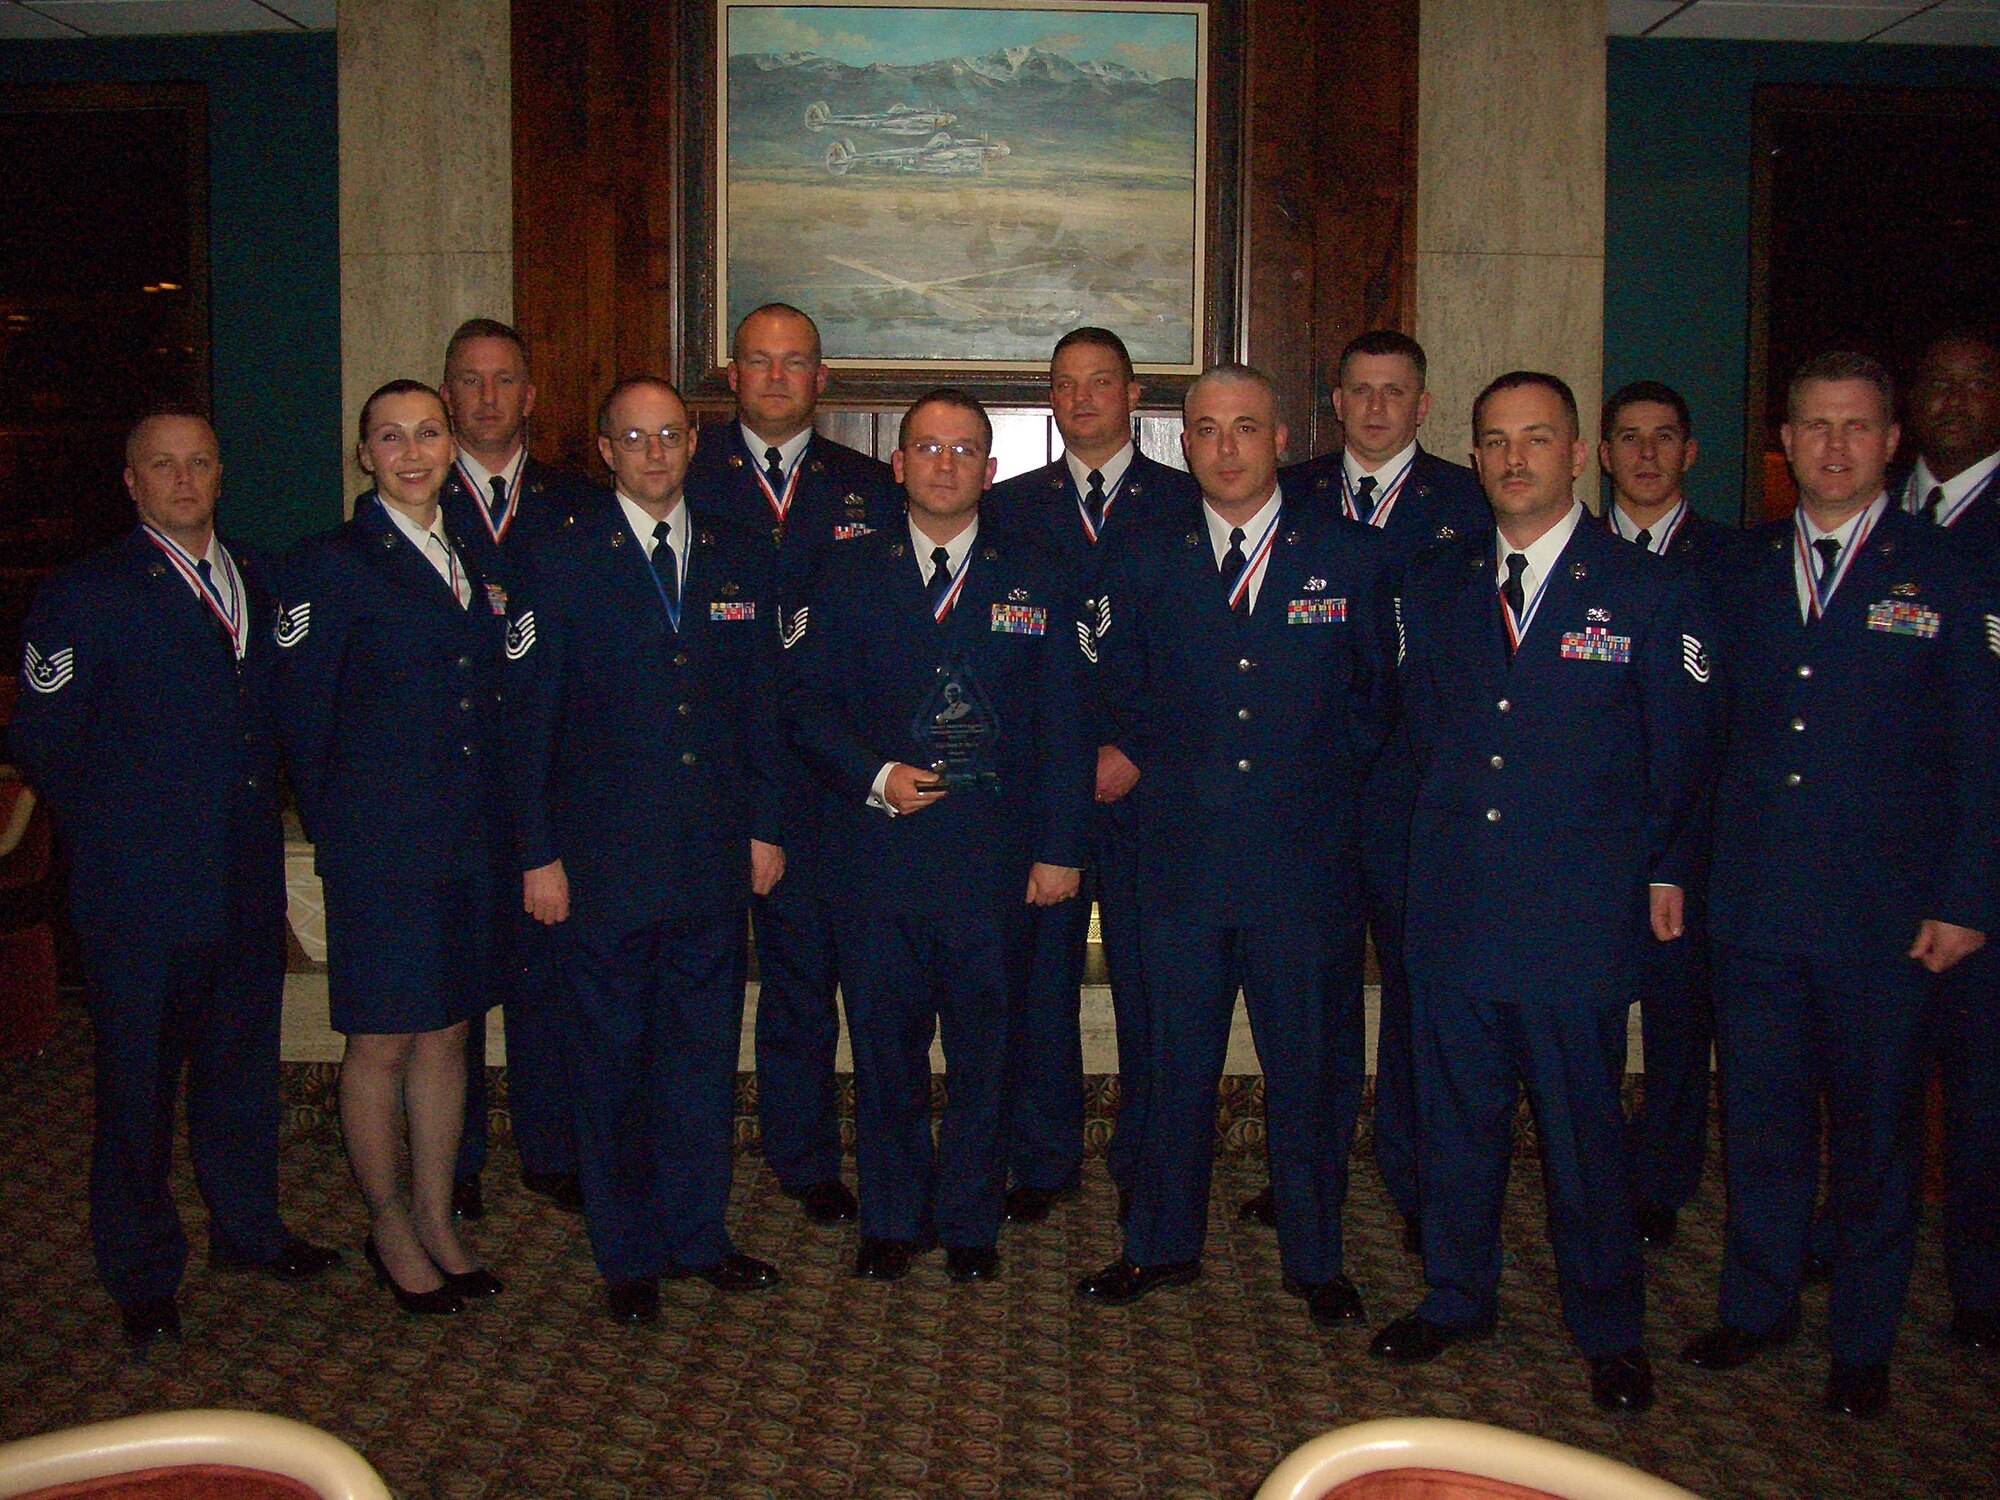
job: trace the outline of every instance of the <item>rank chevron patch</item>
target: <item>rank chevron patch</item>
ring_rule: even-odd
[[[1080,620],[1077,624],[1077,631],[1081,653],[1086,659],[1094,664],[1098,661],[1098,654],[1095,635],[1089,622]]]
[[[24,674],[31,689],[39,693],[50,694],[57,692],[71,681],[74,673],[74,649],[67,647],[57,650],[45,658],[31,641],[25,645]]]
[[[527,655],[535,645],[537,636],[536,624],[533,610],[526,610],[509,622],[505,644],[506,660],[518,661]]]
[[[311,601],[304,601],[279,610],[274,620],[273,631],[274,640],[280,648],[287,649],[294,647],[304,640],[309,632],[311,609]]]
[[[1996,655],[2000,655],[2000,616],[1988,614],[1984,616],[1986,640],[1990,650]]]
[[[803,638],[807,630],[809,615],[809,606],[801,606],[787,618],[783,609],[779,610],[779,632],[782,649],[790,650]]]
[[[1710,681],[1712,671],[1710,662],[1700,641],[1691,635],[1683,634],[1682,639],[1684,668],[1696,682],[1705,684]]]

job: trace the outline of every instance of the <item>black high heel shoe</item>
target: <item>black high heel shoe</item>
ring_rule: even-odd
[[[467,1300],[487,1298],[499,1295],[504,1291],[504,1283],[484,1267],[476,1267],[472,1270],[461,1272],[441,1271],[446,1289]]]
[[[381,1258],[371,1234],[364,1240],[363,1253],[367,1262],[373,1269],[379,1282],[390,1290],[399,1307],[409,1313],[421,1315],[445,1315],[459,1313],[463,1308],[462,1296],[447,1277],[445,1286],[422,1292],[411,1292],[396,1281]]]

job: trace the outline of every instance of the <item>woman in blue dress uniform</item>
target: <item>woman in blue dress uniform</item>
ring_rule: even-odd
[[[437,501],[454,454],[446,413],[434,390],[409,380],[378,389],[362,410],[358,462],[376,483],[344,526],[303,543],[287,565],[284,606],[277,618],[279,700],[288,767],[324,888],[332,1026],[346,1035],[339,1104],[350,1162],[371,1215],[366,1257],[406,1311],[447,1313],[501,1288],[457,1240],[450,1204],[454,1164],[463,1122],[467,1022],[490,1004],[485,982],[502,846],[496,741],[505,598],[451,533]],[[397,1167],[406,1127],[411,1182],[406,1200]]]

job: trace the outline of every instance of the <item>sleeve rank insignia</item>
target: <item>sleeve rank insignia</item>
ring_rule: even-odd
[[[518,661],[528,654],[536,643],[536,624],[533,610],[526,610],[509,622],[505,644],[505,656],[508,661]]]
[[[54,694],[71,681],[74,670],[74,648],[67,647],[54,651],[45,658],[31,641],[25,645],[24,673],[31,689],[37,693]],[[1990,633],[1993,627],[1992,617],[1988,617]]]
[[[280,608],[275,615],[273,626],[273,636],[276,644],[283,649],[290,649],[304,640],[309,632],[311,605],[309,600],[289,606]]]
[[[1588,570],[1585,564],[1580,561],[1572,564],[1569,570],[1570,577],[1579,582],[1588,576]]]

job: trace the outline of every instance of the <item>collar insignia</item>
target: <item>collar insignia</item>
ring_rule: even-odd
[[[1190,531],[1185,538],[1185,545],[1191,548],[1197,546],[1199,543],[1198,535],[1194,532]]]
[[[1895,550],[1895,545],[1892,539],[1884,539],[1880,543],[1878,549],[1880,554],[1886,556],[1892,554]]]
[[[895,542],[890,545],[889,550],[890,555],[895,558],[900,558],[906,555],[907,548],[903,542]]]
[[[1294,530],[1288,530],[1284,535],[1283,539],[1287,546],[1293,546],[1297,544],[1299,540],[1299,534]]]
[[[989,546],[981,549],[981,556],[983,560],[990,561],[997,560],[999,554],[996,549]]]
[[[1580,561],[1571,565],[1569,572],[1572,579],[1580,581],[1587,577],[1588,571],[1586,565]]]
[[[727,458],[727,465],[732,469],[742,469],[744,460],[741,455],[732,453]]]
[[[1437,541],[1449,541],[1455,539],[1456,535],[1455,529],[1448,525],[1437,527],[1435,535]]]

